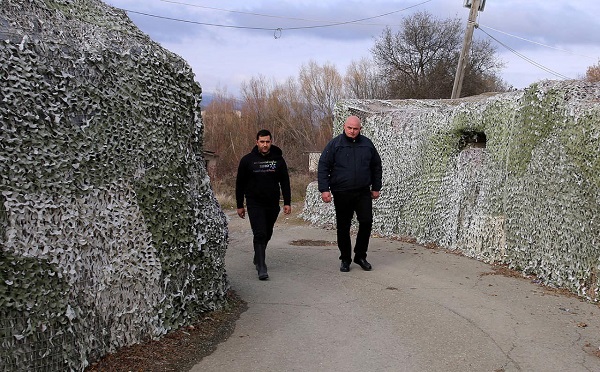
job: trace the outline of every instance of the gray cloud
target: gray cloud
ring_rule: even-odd
[[[327,27],[312,27],[332,23],[353,21],[392,12],[418,4],[425,0],[360,0],[347,1],[337,0],[299,1],[293,0],[261,1],[245,0],[222,2],[206,0],[203,4],[240,12],[230,12],[175,4],[164,1],[124,0],[107,0],[108,3],[128,9],[198,23],[190,23],[165,20],[129,13],[132,20],[152,38],[188,60],[196,72],[203,86],[211,88],[217,85],[234,87],[229,91],[236,92],[240,82],[260,74],[279,80],[297,74],[300,65],[312,59],[319,63],[334,62],[342,73],[350,61],[370,56],[370,48],[387,24],[395,31],[404,17],[425,10],[438,19],[458,18],[466,26],[469,10],[462,6],[463,0],[433,0],[405,11],[357,23]],[[539,63],[549,63],[548,67],[572,76],[597,62],[600,51],[600,26],[596,15],[600,13],[600,1],[488,0],[484,12],[479,13],[478,23],[500,31],[483,28],[475,32],[475,38],[488,38],[483,30],[513,49]],[[543,77],[553,78],[545,72],[498,44],[501,59],[509,62],[503,76],[518,88]],[[211,26],[199,24],[205,23],[226,26],[264,28],[264,30]],[[279,39],[275,40],[273,29],[283,29]],[[524,39],[555,47],[554,49],[529,42]],[[574,57],[575,53],[585,54],[593,58]],[[275,16],[269,17],[238,13],[252,13]],[[189,3],[195,3],[191,0],[180,0]],[[563,50],[573,50],[572,55]]]

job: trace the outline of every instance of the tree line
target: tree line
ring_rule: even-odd
[[[396,32],[387,27],[375,41],[370,51],[371,57],[352,62],[342,75],[332,63],[319,64],[312,60],[302,65],[296,77],[290,77],[283,83],[275,82],[264,76],[256,76],[241,85],[241,98],[236,98],[224,91],[216,92],[214,98],[203,110],[204,136],[204,148],[213,151],[219,156],[216,177],[221,178],[235,175],[239,159],[252,148],[257,130],[265,128],[273,133],[274,143],[282,148],[291,171],[307,171],[307,151],[320,151],[332,136],[333,113],[335,102],[347,98],[370,99],[401,99],[416,98],[425,99],[450,98],[463,39],[460,19],[439,19],[424,11],[404,18]],[[498,75],[504,65],[497,55],[496,48],[487,40],[474,40],[466,69],[461,96],[469,96],[492,91],[505,91],[511,89]]]

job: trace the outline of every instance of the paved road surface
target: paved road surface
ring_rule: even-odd
[[[277,371],[462,371],[600,371],[600,307],[541,287],[529,279],[500,275],[489,265],[458,255],[382,238],[372,238],[368,258],[374,269],[369,273],[352,263],[350,273],[340,273],[337,246],[324,242],[335,242],[335,231],[311,227],[292,217],[280,216],[273,239],[267,249],[268,281],[259,281],[252,262],[252,237],[247,219],[242,220],[233,212],[229,212],[230,245],[226,257],[226,267],[233,289],[248,302],[248,310],[242,314],[231,337],[193,368],[192,372]],[[301,246],[291,244],[300,240],[314,241],[311,245]]]

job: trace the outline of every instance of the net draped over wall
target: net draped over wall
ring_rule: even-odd
[[[599,300],[600,238],[600,84],[580,81],[544,82],[532,85],[523,91],[453,100],[413,100],[391,101],[348,100],[337,104],[334,133],[339,133],[348,114],[362,117],[364,134],[371,138],[381,155],[383,163],[383,187],[380,198],[374,202],[374,233],[383,236],[411,238],[423,244],[432,243],[490,263],[502,263],[528,274],[535,274],[544,284],[566,289],[594,301]],[[308,186],[303,217],[316,225],[330,225],[335,222],[333,207],[322,203],[315,182]],[[485,145],[464,143],[478,136],[485,137]]]
[[[96,359],[123,346],[154,338],[194,320],[200,313],[224,306],[228,285],[224,265],[227,236],[226,220],[211,190],[202,155],[201,89],[186,62],[153,42],[135,27],[124,13],[96,0],[41,0],[23,1],[1,0],[0,5],[0,264],[0,370],[80,370]]]

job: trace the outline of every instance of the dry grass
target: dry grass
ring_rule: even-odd
[[[236,207],[236,201],[235,196],[233,193],[221,192],[217,192],[219,193],[215,193],[215,196],[218,201],[220,205],[222,210],[228,210],[235,209]]]
[[[291,189],[292,197],[292,202],[295,203],[304,201],[306,194],[306,189],[309,183],[316,181],[316,177],[308,173],[291,173],[290,176]]]

